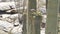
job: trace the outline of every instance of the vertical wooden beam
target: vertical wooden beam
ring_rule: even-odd
[[[58,11],[59,9],[58,14],[58,34],[60,34],[60,0],[58,0]]]
[[[27,34],[26,23],[26,14],[24,14],[22,18],[23,20],[23,33],[21,34]]]
[[[35,34],[40,34],[40,25],[42,22],[42,17],[40,16],[36,16],[35,21]]]
[[[35,34],[35,27],[34,24],[35,26],[33,15],[32,17],[32,12],[36,11],[36,0],[28,0],[28,33],[26,34]],[[35,9],[32,11],[30,10]]]
[[[59,15],[60,13],[60,0],[58,0],[59,4],[58,2],[59,6]]]
[[[46,30],[46,34],[58,34],[58,33],[57,26],[58,28],[57,23],[57,16],[58,8],[57,10],[58,6],[58,0],[48,0],[47,9],[47,17]]]
[[[33,18],[33,17],[32,13],[37,11],[37,7],[36,9],[37,5],[37,1],[35,0],[29,0],[28,7],[28,33],[26,34],[40,34],[40,27],[41,17],[40,16],[36,16],[36,18]]]

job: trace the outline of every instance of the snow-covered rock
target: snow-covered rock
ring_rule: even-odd
[[[41,28],[41,29],[40,32],[41,30],[40,34],[45,34],[45,28]]]
[[[42,13],[42,14],[46,13],[46,6],[42,6],[40,9],[40,10]]]
[[[10,14],[2,14],[2,16],[1,14],[2,18],[6,18],[10,16]]]
[[[45,23],[46,23],[47,15],[42,15],[42,22]]]
[[[0,21],[0,29],[3,28],[2,30],[9,31],[10,31],[11,28],[13,28],[13,24],[10,23],[5,21]]]
[[[3,17],[0,17],[1,18],[2,18],[0,21],[0,30],[2,30],[8,33],[9,32],[11,31],[12,34],[22,34],[23,29],[22,31],[23,25],[24,24],[20,24],[18,18],[18,14],[2,14],[1,16]],[[21,19],[22,15],[22,13],[20,16]],[[14,27],[14,25],[15,25],[15,26]]]
[[[19,26],[13,28],[11,32],[14,34],[14,33],[17,34],[17,33],[22,34],[23,29],[22,31],[22,29],[23,25],[19,25]]]
[[[1,2],[0,5],[0,10],[4,10],[11,9],[10,6],[12,6],[12,8],[15,8],[15,2]]]

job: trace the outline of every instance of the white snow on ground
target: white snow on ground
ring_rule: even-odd
[[[42,15],[42,22],[45,23],[46,23],[47,15]]]
[[[41,6],[43,7],[39,8],[42,13],[46,13],[46,6]]]
[[[2,18],[5,18],[10,16],[10,13],[9,15],[5,14],[2,14]]]
[[[16,6],[15,2],[1,2],[0,5],[0,10],[6,10],[11,9],[10,6],[15,9],[23,9],[23,6],[18,8],[16,8]],[[26,9],[27,9],[26,5],[25,8]]]
[[[2,14],[2,17],[0,17],[0,18],[3,18],[0,20],[0,30],[4,30],[4,31],[7,31],[7,33],[11,31],[12,34],[22,34],[22,27],[24,26],[22,24],[19,24],[19,22],[18,22],[18,14],[13,14],[13,15],[10,15],[10,14]],[[19,25],[15,27],[14,25]],[[11,21],[11,18],[13,21]],[[9,21],[11,21],[10,23]],[[8,17],[10,17],[8,18]],[[7,20],[6,19],[7,18]],[[10,19],[10,20],[9,19]],[[7,20],[8,20],[8,21]],[[14,21],[15,20],[15,21]]]
[[[15,2],[1,2],[0,5],[0,10],[5,10],[10,9],[10,7],[11,5],[14,9],[15,7]]]
[[[3,30],[7,31],[11,31],[10,30],[13,26],[14,25],[5,21],[0,21],[0,27],[1,25],[0,29],[2,26]]]
[[[40,34],[45,34],[45,28],[41,28],[41,29],[40,32],[41,30]]]
[[[22,26],[24,25],[19,25],[21,26],[14,27],[11,32],[14,34],[19,34],[17,33],[22,34]]]

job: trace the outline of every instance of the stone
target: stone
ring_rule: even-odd
[[[1,16],[3,17],[0,17],[1,18],[2,18],[0,21],[0,30],[5,31],[3,32],[9,33],[9,32],[13,34],[22,34],[23,29],[22,31],[23,26],[24,25],[19,23],[18,14],[2,14]],[[18,25],[19,26],[14,26],[14,25]],[[22,16],[21,14],[20,19]]]

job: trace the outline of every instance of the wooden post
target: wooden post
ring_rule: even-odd
[[[57,18],[58,6],[58,0],[48,0],[47,9],[47,17],[46,30],[46,34],[58,34],[58,33],[57,26],[58,28],[57,22]]]
[[[40,16],[36,16],[35,21],[35,34],[40,34],[40,25],[42,22],[42,17]]]
[[[28,3],[29,1],[28,6],[28,21],[27,25],[28,23],[27,27],[28,25],[27,34],[40,34],[40,25],[41,19],[40,18],[42,17],[36,16],[34,19],[32,13],[37,11],[37,3],[36,2],[38,1],[34,0],[29,0]]]
[[[32,17],[32,12],[35,12],[31,9],[34,9],[36,12],[36,0],[28,0],[28,30],[27,34],[36,34],[35,31],[35,27],[34,24],[35,26],[33,15]],[[31,10],[32,10],[32,11],[31,12]]]
[[[59,7],[58,11],[59,9],[58,16],[58,34],[60,34],[60,3],[59,5],[60,1],[60,0],[58,0],[58,5],[59,3],[58,9]]]

